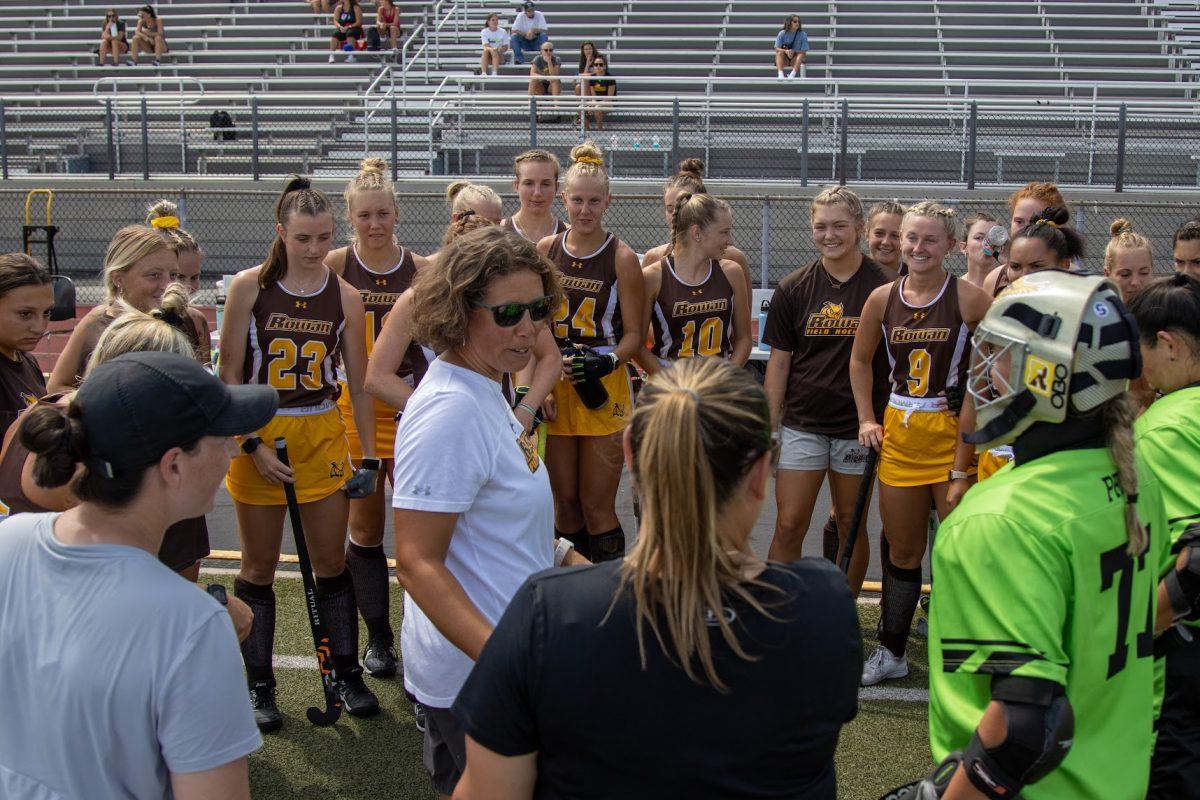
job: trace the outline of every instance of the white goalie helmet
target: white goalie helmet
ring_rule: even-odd
[[[967,387],[977,410],[976,432],[965,437],[980,451],[1012,442],[1035,422],[1062,423],[1069,411],[1088,412],[1127,390],[1129,380],[1141,374],[1141,362],[1136,323],[1123,304],[1117,286],[1102,276],[1043,270],[1018,278],[997,297],[972,337],[972,358]]]

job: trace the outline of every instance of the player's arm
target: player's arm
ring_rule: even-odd
[[[409,251],[413,259],[414,265],[417,270],[422,270],[428,267],[431,262],[428,257]]]
[[[75,390],[86,367],[83,358],[89,343],[93,345],[98,338],[99,314],[105,313],[101,308],[94,313],[89,312],[71,334],[47,381],[47,392],[53,394]]]
[[[647,336],[652,338],[651,317],[656,300],[661,287],[661,281],[662,271],[661,262],[652,262],[642,269],[645,296],[641,321],[640,330],[647,332]],[[655,374],[663,368],[655,355],[647,349],[643,341],[643,346],[635,353],[633,360],[648,376]]]
[[[221,329],[221,349],[219,359],[219,376],[225,384],[236,385],[244,383],[242,374],[247,344],[247,333],[252,323],[252,310],[259,291],[257,280],[259,268],[252,268],[238,273],[229,284]],[[276,456],[273,447],[261,443],[251,454],[256,467],[266,482],[275,485],[284,482],[295,482],[292,468],[281,463]],[[262,438],[255,432],[241,437],[242,442],[255,438]]]
[[[402,412],[414,389],[402,378],[396,374],[412,342],[412,289],[403,292],[385,318],[381,332],[366,366],[364,385],[366,391],[384,403]]]
[[[453,800],[529,800],[533,795],[537,774],[537,752],[508,757],[498,754],[481,745],[468,735],[466,739],[467,767],[453,794]]]
[[[542,238],[536,245],[537,251],[543,255],[548,255],[551,247],[556,236],[556,234],[552,234]]]
[[[750,322],[750,307],[749,294],[746,288],[748,281],[744,280],[745,270],[732,260],[721,260],[720,265],[734,291],[732,315],[733,329],[731,339],[731,362],[742,367],[749,358],[753,346]]]
[[[782,406],[790,376],[792,353],[773,347],[770,352],[766,368],[764,382],[764,390],[768,402],[772,427],[773,431],[779,429]]]
[[[667,249],[668,245],[664,244],[652,248],[644,253],[641,263],[644,268],[649,266],[662,259]]]
[[[873,359],[882,337],[881,328],[888,295],[891,290],[891,284],[886,284],[873,290],[864,306],[853,343],[849,367],[853,396],[858,415],[860,443],[878,449],[882,446],[883,430],[876,418],[873,402],[874,376]]]
[[[72,480],[61,486],[53,488],[44,488],[38,485],[33,477],[36,456],[28,452],[22,466],[20,480],[21,490],[32,503],[48,511],[63,511],[78,505],[79,501],[71,491]],[[3,447],[0,451],[0,462],[6,456],[18,432],[20,421],[19,416],[17,421],[10,426],[4,437]],[[67,398],[63,398],[59,404],[65,405]]]
[[[170,773],[170,777],[172,792],[176,800],[250,800],[248,761],[245,756],[212,769],[191,773]]]
[[[360,294],[343,279],[338,278],[345,321],[345,326],[340,345],[346,374],[346,387],[351,399],[354,421],[360,436],[365,464],[370,460],[377,460],[375,450],[375,418],[373,398],[365,391],[363,381],[367,364],[365,337],[365,310]]]
[[[543,418],[552,421],[556,416],[556,407],[552,392],[562,373],[562,360],[560,351],[548,326],[543,326],[537,334],[533,351],[532,363],[519,373],[516,379],[519,385],[529,389],[520,396],[520,404],[542,411]],[[527,431],[532,430],[536,414],[519,405],[514,414]]]
[[[982,289],[989,297],[994,296],[999,279],[1006,265],[999,265],[989,272],[985,279]]]
[[[976,411],[964,385],[947,388],[946,394],[949,407],[958,417],[958,426],[953,470],[957,472],[967,472],[974,460],[975,452],[974,446],[964,441],[964,435],[974,433],[976,425]],[[972,333],[985,315],[992,302],[991,295],[966,281],[958,280],[960,314],[969,329]],[[966,479],[955,481],[949,498],[954,500],[950,508],[960,499],[968,483]]]
[[[723,259],[732,261],[740,267],[742,281],[746,290],[744,295],[747,312],[752,315],[753,312],[751,308],[753,293],[753,284],[747,256],[739,248],[731,246],[725,252]],[[734,280],[730,277],[731,282]]]
[[[644,278],[635,253],[626,245],[622,243],[617,251],[615,264],[617,279],[618,302],[623,320],[642,320],[644,313]],[[638,351],[644,348],[644,338],[647,328],[634,326],[626,324],[621,337],[613,351],[617,358],[618,364],[631,360]]]
[[[772,430],[777,431],[780,425],[781,410],[789,381],[793,355],[799,344],[796,340],[795,327],[796,311],[788,293],[781,286],[773,293],[764,329],[760,331],[760,340],[771,348],[765,371],[764,390],[768,401]]]
[[[204,313],[195,308],[188,307],[188,313],[197,332],[197,337],[199,341],[199,354],[202,364],[206,367],[212,368],[212,354],[211,331]]]
[[[1171,549],[1179,552],[1173,565],[1158,586],[1158,601],[1155,625],[1155,635],[1161,634],[1176,622],[1186,618],[1195,618],[1200,609],[1200,523],[1195,523],[1187,527]]]

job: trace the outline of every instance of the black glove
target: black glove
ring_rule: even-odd
[[[614,371],[619,364],[619,360],[615,353],[600,354],[590,348],[583,347],[577,350],[573,356],[571,362],[573,381],[577,384],[601,379]]]
[[[962,386],[954,386],[945,388],[944,395],[947,401],[948,409],[955,415],[959,415],[964,400],[965,392]]]
[[[360,499],[369,496],[376,490],[378,473],[381,467],[381,460],[377,458],[364,458],[361,462],[361,466],[354,471],[351,477],[344,486],[344,490],[351,499]]]

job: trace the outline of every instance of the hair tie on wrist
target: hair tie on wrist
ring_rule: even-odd
[[[175,216],[160,216],[151,220],[150,225],[157,229],[178,229],[181,223],[179,218]]]

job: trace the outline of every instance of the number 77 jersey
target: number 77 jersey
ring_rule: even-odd
[[[575,255],[566,246],[567,231],[556,236],[548,252],[548,257],[559,270],[565,297],[555,317],[552,333],[560,347],[570,343],[596,348],[615,347],[623,332],[620,306],[618,300],[616,258],[619,242],[616,236],[610,233],[598,249],[589,255]]]
[[[1117,482],[1116,469],[1106,449],[1094,448],[1052,452],[1003,471],[972,488],[939,529],[933,556],[934,587],[930,620],[930,743],[935,761],[967,745],[991,697],[990,683],[994,676],[1011,675],[1050,680],[1064,686],[1075,715],[1075,742],[1063,763],[1044,778],[1021,791],[1024,798],[1100,798],[1126,800],[1145,798],[1153,743],[1156,691],[1153,660],[1153,633],[1158,571],[1166,545],[1164,513],[1158,483],[1142,469],[1136,510],[1149,534],[1148,548],[1136,555],[1128,554],[1125,520],[1126,498]]]
[[[325,285],[315,293],[303,296],[290,293],[278,282],[259,291],[252,310],[243,373],[244,382],[270,385],[279,392],[280,409],[315,409],[334,398],[338,388],[334,359],[345,322],[338,278],[327,270]]]

